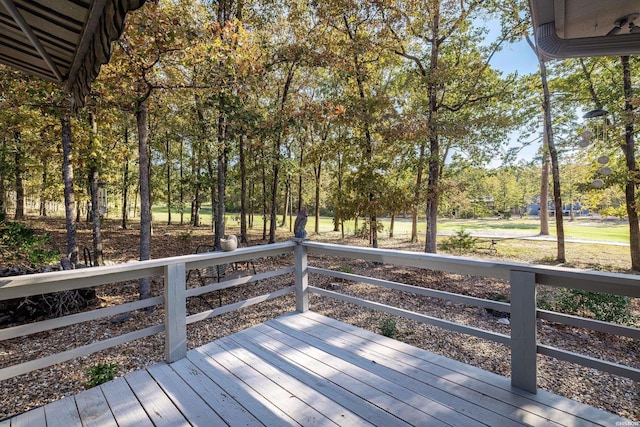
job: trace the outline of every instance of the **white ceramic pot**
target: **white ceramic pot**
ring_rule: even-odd
[[[236,249],[238,245],[237,238],[235,235],[228,235],[224,237],[226,238],[221,239],[220,242],[221,247],[223,251],[232,251]]]

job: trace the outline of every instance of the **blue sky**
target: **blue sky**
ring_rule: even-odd
[[[506,46],[502,51],[496,53],[492,59],[491,64],[496,68],[506,73],[517,72],[521,75],[534,73],[538,71],[538,63],[535,55],[525,40]]]
[[[506,46],[500,51],[496,53],[492,59],[491,64],[494,68],[501,70],[505,74],[516,72],[520,75],[532,74],[539,71],[538,64],[538,60],[527,42],[524,39],[519,42]],[[523,149],[519,152],[518,159],[531,160],[537,153],[539,145],[534,143]],[[516,146],[520,145],[518,141],[519,136],[519,132],[513,132],[509,135],[510,139],[510,146]],[[494,159],[490,166],[495,168],[501,164],[501,159]]]

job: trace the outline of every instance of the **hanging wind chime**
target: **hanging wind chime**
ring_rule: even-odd
[[[602,117],[603,119],[600,127],[598,122],[595,123],[595,134],[588,130],[582,132],[579,144],[580,147],[585,148],[589,145],[594,138],[603,142],[606,143],[607,131],[607,117],[608,111],[601,109],[595,109],[584,114],[583,118],[588,119]],[[601,165],[598,170],[598,173],[603,176],[609,176],[612,172],[612,168],[607,165],[610,159],[607,155],[602,155],[597,160],[598,164]],[[600,188],[604,186],[604,180],[600,178],[597,178],[592,181],[592,187],[596,188]]]

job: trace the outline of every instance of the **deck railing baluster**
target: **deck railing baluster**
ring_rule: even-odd
[[[511,290],[510,294],[511,312],[510,322],[511,326],[511,381],[513,386],[533,393],[537,392],[537,366],[536,307],[536,290],[535,273],[511,270],[510,275],[510,282]]]
[[[295,262],[294,261],[295,271],[296,303],[296,310],[299,312],[304,312],[308,311],[309,307],[308,271],[308,266],[307,247],[301,244],[303,242],[301,241],[295,246],[294,250]],[[302,239],[293,239],[295,240],[304,240]]]
[[[165,360],[169,363],[176,361],[185,357],[187,350],[186,323],[186,268],[184,263],[178,263],[165,265],[164,273],[165,319]]]

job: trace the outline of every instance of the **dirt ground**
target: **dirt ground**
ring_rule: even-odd
[[[99,363],[115,363],[118,377],[138,368],[163,360],[163,333],[2,382],[0,386],[0,419],[83,390],[88,380],[87,369]],[[640,383],[545,357],[538,356],[539,387],[635,420],[640,420]],[[163,311],[159,308],[150,313],[135,313],[129,321],[119,323],[105,319],[3,342],[0,352],[0,367],[8,366],[89,343],[98,338],[102,339],[145,327],[162,323]],[[489,299],[508,295],[509,284],[496,280],[335,258],[313,256],[310,265],[333,269],[348,269],[352,273]],[[397,328],[396,339],[505,376],[510,374],[510,350],[504,346],[395,317]],[[484,309],[453,303],[353,282],[340,282],[340,292],[488,330],[508,334],[511,329],[500,318]],[[540,321],[538,327],[538,340],[543,343],[640,368],[640,346],[637,340],[618,338]],[[291,295],[191,325],[188,330],[189,347],[194,348],[215,339],[264,321],[294,309],[295,303]],[[198,245],[211,244],[213,234],[210,227],[169,226],[156,224],[152,240],[152,259],[193,253]],[[293,277],[285,276],[227,289],[223,292],[190,299],[188,308],[190,314],[271,292],[290,284]],[[381,313],[313,295],[310,304],[312,310],[378,333],[387,316]],[[580,259],[571,266],[623,271],[629,268],[622,248],[568,245],[568,259]],[[106,221],[103,230],[105,259],[118,263],[137,259],[139,239],[135,223],[131,230],[122,230],[117,222]],[[464,255],[540,263],[553,258],[555,243],[514,241],[498,243],[498,253],[481,252]],[[137,299],[137,283],[120,283],[97,288],[101,308]],[[30,227],[50,234],[52,248],[64,253],[66,239],[62,219],[28,220]],[[255,266],[258,272],[270,271],[291,263],[290,256],[256,260]],[[380,247],[422,251],[423,243],[413,244],[402,238],[380,240]],[[327,233],[310,239],[366,246],[368,241],[352,238],[341,241],[339,234]],[[78,238],[81,249],[91,245],[90,224],[80,223],[78,227]],[[311,285],[333,289],[336,279],[312,276]],[[262,244],[260,229],[250,233],[251,244]],[[162,295],[161,284],[155,283],[154,294]],[[524,249],[510,250],[508,245],[524,245]],[[640,316],[638,301],[634,301],[633,310]],[[289,233],[282,233],[281,240],[289,239]]]

